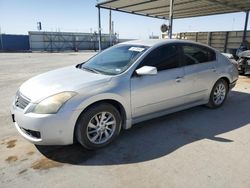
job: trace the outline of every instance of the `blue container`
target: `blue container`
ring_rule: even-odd
[[[0,36],[0,47],[1,51],[12,52],[22,51],[26,51],[30,50],[29,37],[28,35],[17,35],[3,34],[1,35]]]

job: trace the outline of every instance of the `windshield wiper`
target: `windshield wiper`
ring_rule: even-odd
[[[74,67],[78,68],[81,68],[81,64],[78,64]]]
[[[100,74],[101,72],[95,69],[87,67],[81,67],[81,68],[90,72],[94,72],[95,73]]]

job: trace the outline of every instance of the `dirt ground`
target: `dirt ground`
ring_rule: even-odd
[[[138,124],[128,131],[123,131],[118,139],[112,144],[105,148],[95,151],[87,151],[77,144],[68,146],[35,146],[21,137],[15,129],[10,116],[10,106],[16,91],[23,82],[33,76],[53,69],[82,62],[92,56],[92,52],[79,53],[57,53],[53,54],[41,53],[0,53],[0,169],[0,187],[137,187],[189,187],[193,188],[212,187],[231,187],[250,188],[250,81],[250,77],[241,76],[235,88],[230,93],[224,107],[214,110],[201,106]]]

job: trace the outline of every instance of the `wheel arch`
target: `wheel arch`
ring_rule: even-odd
[[[229,90],[230,83],[231,83],[229,78],[225,76],[223,76],[219,78],[215,83],[219,80],[221,79],[225,81],[226,81],[228,88]]]
[[[88,110],[90,108],[95,105],[97,105],[103,103],[107,103],[113,105],[119,112],[122,118],[122,127],[123,129],[127,129],[128,125],[127,126],[127,121],[128,115],[125,108],[123,104],[117,100],[113,99],[102,99],[95,101],[87,105],[86,106],[81,112],[77,118],[77,119],[74,126],[74,130],[73,134],[74,133],[73,137],[74,139],[74,143],[76,140],[75,135],[76,127],[82,114]]]

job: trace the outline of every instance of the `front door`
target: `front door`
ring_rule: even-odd
[[[139,76],[135,74],[131,77],[131,95],[132,117],[134,118],[151,113],[175,107],[181,105],[183,102],[183,97],[186,93],[183,89],[184,69],[180,65],[179,47],[174,45],[168,45],[157,48],[150,53],[148,55],[137,68],[137,69],[143,66],[153,66],[157,68],[158,72],[156,75]]]

